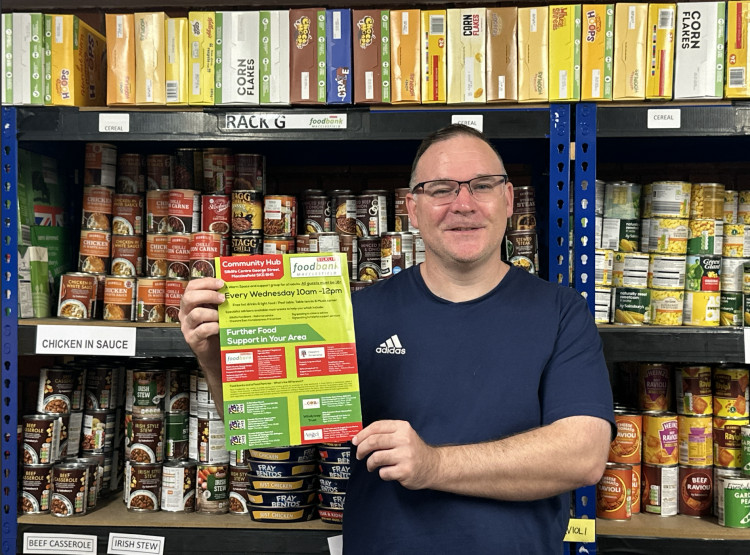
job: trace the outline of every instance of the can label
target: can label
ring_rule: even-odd
[[[52,466],[48,464],[34,467],[24,466],[22,471],[21,484],[21,492],[19,504],[19,511],[25,514],[37,514],[48,513],[50,509],[50,497],[52,481]]]
[[[404,265],[404,255],[403,255],[401,235],[394,232],[392,233],[384,233],[381,238],[381,277],[385,278],[401,271]]]
[[[163,461],[164,443],[164,421],[161,417],[151,418],[144,418],[134,417],[132,421],[130,439],[129,460],[138,463],[159,463]]]
[[[723,220],[725,224],[734,224],[738,222],[738,204],[739,196],[738,191],[733,191],[725,190],[724,197],[724,211]]]
[[[692,185],[690,204],[690,217],[697,219],[722,219],[724,210],[724,193],[725,189],[724,185],[712,183],[696,183]]]
[[[201,200],[201,222],[200,231],[204,231],[225,234],[230,233],[231,209],[231,197],[228,195],[202,195]]]
[[[359,281],[375,281],[381,278],[381,241],[380,237],[363,237],[358,239],[359,253],[358,273],[357,273]]]
[[[640,219],[628,219],[610,218],[605,216],[602,221],[602,227],[601,248],[625,252],[636,252],[639,248],[641,233],[641,223]]]
[[[653,253],[674,254],[684,254],[687,252],[688,228],[688,219],[678,218],[652,218],[650,226],[649,241],[648,251]]]
[[[750,262],[749,258],[733,258],[723,257],[721,265],[720,286],[722,293],[737,292],[735,293],[743,292],[744,275],[745,273],[744,268],[745,263]]]
[[[647,287],[657,289],[665,289],[684,290],[685,286],[686,257],[681,255],[653,254],[649,256],[648,277]]]
[[[165,283],[165,315],[164,319],[165,323],[179,323],[179,319],[180,301],[187,285],[187,280],[175,278],[168,278]]]
[[[110,231],[113,209],[113,189],[105,187],[95,186],[85,186],[83,190],[82,223],[81,227],[85,229]]]
[[[748,385],[750,381],[750,370],[743,368],[716,368],[713,373],[714,403],[713,409],[716,416],[727,418],[738,418],[750,416],[748,409],[750,397],[750,389]]]
[[[695,468],[681,466],[679,470],[680,482],[679,513],[692,516],[708,516],[712,513],[713,499],[713,467]]]
[[[640,463],[642,454],[642,437],[641,433],[642,425],[642,415],[633,413],[615,413],[615,421],[617,429],[617,435],[610,445],[609,459],[611,462],[628,463]]]
[[[169,206],[168,210],[167,231],[173,233],[186,233],[197,232],[200,224],[200,211],[201,201],[199,192],[191,189],[173,189],[168,192]]]
[[[151,233],[166,233],[168,230],[169,204],[169,190],[149,190],[146,195],[146,232]]]
[[[678,461],[678,428],[677,415],[669,413],[645,413],[643,417],[644,438],[643,457],[643,462],[648,464],[663,465],[676,465]]]
[[[747,418],[734,419],[730,420],[714,416],[713,424],[714,464],[719,467],[738,469],[741,467],[741,463],[742,437],[741,428],[750,422]]]
[[[743,475],[750,476],[750,426],[746,425],[741,427],[741,468]]]
[[[235,514],[248,514],[248,496],[250,471],[248,466],[234,466],[230,465],[229,470],[229,512]],[[278,493],[284,495],[283,491]],[[231,453],[239,453],[234,451]]]
[[[687,244],[687,254],[698,254],[721,255],[723,250],[723,232],[724,222],[721,220],[705,219],[694,219],[689,221],[689,234]]]
[[[78,271],[93,274],[105,274],[109,272],[110,268],[111,233],[104,231],[82,230],[80,236],[80,241],[78,263]]]
[[[678,368],[675,372],[675,385],[677,413],[688,415],[709,415],[713,413],[712,400],[712,392],[711,368],[707,366],[687,366]]]
[[[181,412],[168,412],[166,415],[165,427],[166,431],[165,453],[168,460],[179,459],[187,459],[189,454],[188,444],[189,436],[189,419],[187,413]]]
[[[234,183],[234,190],[253,190],[263,194],[265,191],[265,156],[258,154],[251,154],[241,153],[235,155],[235,171],[236,175]]]
[[[720,318],[720,293],[716,292],[705,292],[685,291],[685,301],[683,307],[683,325],[705,326],[707,327],[714,326],[718,326]]]
[[[651,212],[653,216],[684,218],[688,218],[689,214],[691,189],[691,183],[687,182],[673,181],[663,181],[650,184]]]
[[[167,258],[168,244],[168,234],[147,233],[146,238],[146,277],[166,277],[168,264]]]
[[[222,236],[216,233],[207,232],[193,233],[190,237],[189,256],[190,278],[215,277],[214,258],[223,255],[221,251]]]
[[[367,194],[363,193],[357,197],[356,202],[357,236],[378,236],[388,231],[387,224],[386,200],[385,195],[374,193]]]
[[[679,415],[678,420],[679,454],[679,464],[689,466],[709,466],[713,464],[713,449],[712,416],[704,416]]]
[[[143,155],[136,153],[120,153],[117,158],[117,168],[116,189],[117,193],[130,194],[142,193],[145,189],[145,159]]]
[[[76,319],[89,319],[93,317],[93,310],[96,300],[97,282],[95,276],[78,273],[68,273],[61,276],[59,291],[57,316],[61,318]]]
[[[85,465],[74,463],[62,463],[54,466],[52,473],[52,491],[50,505],[50,511],[53,516],[64,517],[85,514],[87,510],[88,470]]]
[[[161,501],[161,510],[175,512],[195,512],[195,499],[197,472],[197,466],[195,462],[181,461],[179,462],[168,462],[163,465],[162,474]]]
[[[639,365],[638,377],[639,409],[646,411],[668,411],[671,399],[670,376],[671,370],[667,365],[660,364],[643,363]]]
[[[747,225],[743,223],[739,223],[734,225],[724,225],[724,235],[722,251],[722,255],[726,257],[739,258],[745,257],[750,255],[750,234],[747,229]]]
[[[176,278],[188,279],[190,275],[189,265],[190,261],[190,250],[191,234],[185,233],[183,234],[169,234],[167,237],[167,277]]]
[[[197,467],[197,487],[196,491],[201,492],[196,501],[196,511],[201,513],[220,514],[227,513],[229,508],[229,471],[228,464],[213,465],[203,464],[199,463]]]
[[[609,288],[596,287],[595,292],[595,323],[611,323],[611,304],[612,290]]]
[[[635,325],[648,324],[650,319],[650,290],[646,289],[638,289],[632,288],[618,287],[614,289],[613,300],[613,305],[614,323],[618,324]]]
[[[632,486],[632,471],[629,466],[620,464],[608,463],[603,475],[597,486],[597,518],[622,520],[631,518]]]
[[[743,293],[722,292],[720,298],[720,326],[733,326],[738,327],[743,325]]]
[[[296,198],[288,195],[268,195],[264,198],[263,219],[263,233],[267,236],[281,236],[292,237],[296,236],[297,230],[296,207]]]
[[[651,289],[650,320],[651,325],[680,326],[683,322],[683,313],[684,291],[678,290],[663,290]]]
[[[86,369],[86,409],[96,409],[94,410],[108,409],[113,410],[118,402],[119,386],[120,368],[107,365],[94,366]]]
[[[135,318],[135,280],[131,278],[109,277],[105,277],[104,306],[103,319],[111,321],[133,321]]]
[[[331,231],[330,216],[331,212],[329,198],[324,195],[308,195],[303,198],[302,207],[304,211],[304,229],[305,233],[314,233],[327,232]]]
[[[612,281],[613,286],[618,287],[644,288],[648,286],[648,277],[650,262],[649,255],[642,253],[624,253],[618,252],[614,254]]]
[[[677,514],[678,510],[679,466],[657,466],[645,463],[642,467],[642,505],[646,513],[660,514],[662,516],[672,516]]]
[[[125,471],[125,494],[126,506],[128,510],[142,512],[159,511],[160,491],[162,477],[162,464],[135,463],[127,461]]]
[[[113,198],[113,209],[112,230],[115,235],[143,235],[143,222],[144,200],[143,196],[138,194],[115,194]]]
[[[136,321],[143,322],[163,322],[165,307],[164,303],[165,291],[165,280],[160,278],[139,278],[137,281],[136,306]]]
[[[146,166],[147,186],[148,190],[166,189],[167,190],[172,189],[174,185],[174,179],[173,170],[174,160],[173,156],[164,154],[149,154],[146,158]]]
[[[686,291],[701,291],[718,292],[720,289],[721,257],[713,255],[688,255],[686,258]]]
[[[505,245],[506,253],[506,258],[509,263],[530,273],[536,273],[538,265],[538,252],[536,231],[509,231],[506,235]]]
[[[46,415],[28,415],[23,417],[23,463],[27,465],[50,464],[57,460],[59,455],[60,435],[60,420],[58,416]]]
[[[144,245],[142,236],[128,235],[113,235],[112,239],[111,254],[112,258],[111,265],[111,272],[113,276],[134,277],[142,275],[143,271],[143,257]]]
[[[332,203],[332,215],[333,231],[343,234],[348,234],[357,235],[356,214],[356,197],[353,195],[340,195],[333,198]]]

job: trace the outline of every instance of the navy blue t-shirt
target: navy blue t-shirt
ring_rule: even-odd
[[[454,303],[440,299],[428,290],[417,266],[352,295],[364,426],[381,419],[407,420],[427,444],[470,444],[497,439],[542,426],[568,416],[591,415],[613,422],[612,395],[598,332],[584,300],[574,290],[551,284],[512,266],[497,288],[476,300]],[[449,553],[560,553],[569,515],[569,493],[534,502],[508,502],[428,490],[410,491],[394,481],[383,481],[376,472],[368,472],[364,461],[355,461],[348,487],[344,523],[344,550],[346,554]],[[555,460],[539,460],[537,464],[554,468]]]

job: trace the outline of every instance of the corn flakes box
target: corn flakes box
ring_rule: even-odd
[[[550,77],[549,96],[549,101],[578,101],[580,97],[581,45],[581,5],[553,5],[549,7],[549,73]]]
[[[134,18],[133,13],[128,14],[106,14],[105,17],[108,67],[107,68],[107,105],[135,105],[135,55],[134,32]]]
[[[674,99],[705,98],[719,99],[723,97],[724,83],[726,2],[681,2],[677,4],[675,48]]]
[[[614,43],[614,4],[583,4],[582,9],[582,20],[581,61],[582,65],[581,82],[581,100],[588,101],[599,101],[612,100],[613,57]]]
[[[106,104],[106,40],[103,35],[72,14],[55,14],[48,16],[50,25],[50,60],[51,104],[63,106],[102,106]]]
[[[183,17],[165,19],[165,46],[166,50],[165,69],[165,82],[166,104],[171,105],[187,105],[189,96],[188,85],[189,80],[188,29],[188,19]]]
[[[727,3],[727,36],[725,98],[743,98],[750,97],[750,78],[748,74],[750,70],[750,48],[747,43],[750,38],[750,1],[732,1]]]
[[[649,40],[649,46],[647,51],[649,55],[648,69],[646,79],[646,99],[671,99],[673,87],[675,22],[676,4],[649,4],[648,30]]]
[[[446,10],[422,10],[421,15],[422,19],[421,24],[422,46],[423,50],[422,63],[422,104],[446,103]]]
[[[648,36],[647,38],[648,15],[648,3],[616,3],[615,8],[614,81],[613,100],[644,100],[646,95],[646,67]]]
[[[214,93],[215,75],[215,12],[201,11],[191,11],[188,16],[189,22],[189,53],[190,83],[188,99],[190,105],[213,105],[215,101]]]
[[[448,81],[447,100],[449,104],[476,103],[486,103],[485,77],[486,71],[486,40],[485,36],[486,16],[486,8],[447,9],[448,25]]]
[[[390,79],[391,72],[390,65],[390,10],[352,10],[353,73],[354,77],[354,102],[367,104],[390,103],[391,97]]]
[[[503,8],[488,8],[486,14],[486,77],[487,103],[518,101],[518,69],[517,65],[518,53],[517,33],[518,19],[518,7],[505,7]]]
[[[390,14],[391,64],[391,102],[395,104],[407,103],[408,104],[421,103],[421,61],[420,20],[420,10],[416,9],[392,10]]]
[[[537,6],[539,7],[518,8],[518,56],[519,78],[518,98],[519,102],[545,102],[549,101],[548,10],[548,6]]]
[[[260,105],[288,105],[290,101],[290,61],[289,38],[289,10],[264,10],[259,13],[259,27],[260,90]]]

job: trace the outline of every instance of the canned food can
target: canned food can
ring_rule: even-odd
[[[699,517],[704,516],[708,516],[712,513],[713,499],[713,466],[697,467],[679,466],[680,491],[679,504],[678,509],[680,514]]]
[[[595,286],[612,286],[613,271],[614,251],[607,249],[595,249]]]
[[[200,232],[191,235],[189,245],[189,272],[190,278],[215,277],[214,261],[215,257],[222,256],[221,249],[222,236],[218,234],[209,232]]]
[[[741,327],[743,324],[743,293],[726,292],[722,292],[720,298],[720,326],[726,326]]]
[[[154,278],[163,278],[167,276],[167,270],[168,264],[167,260],[168,240],[169,235],[158,233],[148,233],[146,236],[146,276]]]
[[[744,478],[740,470],[741,469],[723,468],[714,465],[713,470],[713,482],[714,486],[713,505],[713,514],[718,517],[718,492],[720,480],[724,478]]]
[[[659,363],[640,363],[638,366],[638,385],[639,409],[646,411],[667,411],[671,404],[671,370],[668,365]]]
[[[649,230],[649,243],[648,252],[663,254],[685,254],[687,251],[687,243],[689,231],[688,223],[688,219],[684,218],[652,218]]]
[[[207,193],[212,194],[216,193],[221,194],[228,194],[232,192],[235,178],[235,157],[231,150],[226,148],[206,148],[203,153],[203,190]]]
[[[22,416],[23,455],[23,465],[49,465],[58,459],[60,448],[60,417],[56,414],[34,414]]]
[[[198,460],[200,463],[215,464],[224,464],[229,462],[229,455],[225,445],[225,431],[223,421],[219,419],[202,418],[198,417]]]
[[[200,221],[200,216],[201,200],[199,192],[191,189],[173,189],[168,192],[169,204],[167,226],[167,231],[171,233],[192,233],[199,231]]]
[[[750,224],[750,192],[746,191],[738,191],[738,213],[737,224]]]
[[[750,495],[750,479],[740,478],[721,478],[718,483],[718,501],[717,505],[718,511],[718,525],[735,528],[750,528]]]
[[[332,230],[341,234],[348,234],[357,235],[357,229],[356,218],[357,212],[356,208],[357,200],[356,196],[348,192],[339,194],[332,192],[331,194]]]
[[[162,464],[140,463],[125,461],[125,498],[127,510],[137,512],[154,512],[160,509],[162,473]]]
[[[640,325],[649,323],[650,315],[650,290],[646,289],[623,287],[615,287],[613,291],[612,301],[613,305],[613,323],[627,325]]]
[[[724,223],[722,220],[704,219],[691,219],[688,226],[689,232],[687,243],[687,254],[698,254],[721,255],[723,251],[723,232]]]
[[[200,513],[217,514],[226,514],[229,509],[229,468],[228,464],[208,464],[198,463],[197,468],[196,511]]]
[[[180,301],[184,293],[188,280],[173,278],[168,278],[165,282],[165,312],[164,323],[179,323]]]
[[[189,415],[184,412],[167,412],[165,425],[166,427],[166,441],[165,443],[167,460],[182,459],[187,459],[189,455]]]
[[[85,230],[81,230],[80,235],[80,239],[78,263],[78,271],[93,274],[105,274],[109,272],[110,268],[111,233],[105,231]]]
[[[160,416],[164,407],[164,398],[166,394],[166,371],[154,369],[132,370],[131,391],[132,412],[134,417],[149,417]]]
[[[190,264],[190,251],[191,233],[172,233],[167,236],[167,277],[174,278],[188,279],[190,275],[189,262]]]
[[[402,246],[402,237],[400,233],[394,232],[386,232],[381,235],[381,277],[386,278],[398,273],[403,269],[405,264],[404,253]]]
[[[620,410],[615,410],[615,421],[617,432],[615,439],[610,443],[609,461],[619,463],[638,464],[641,462],[642,450],[642,414]]]
[[[533,274],[537,274],[538,262],[538,252],[536,231],[507,231],[505,241],[506,259],[511,264]]]
[[[597,287],[595,290],[595,311],[594,315],[596,324],[607,324],[611,322],[611,309],[612,299],[611,301],[612,291],[610,287]]]
[[[81,450],[99,453],[112,450],[114,445],[114,439],[116,431],[117,412],[104,409],[88,409],[83,413]]]
[[[83,188],[82,215],[82,229],[111,231],[112,226],[113,204],[113,189],[107,187],[97,186],[86,186]]]
[[[395,222],[394,231],[415,231],[411,227],[406,206],[406,198],[411,189],[402,187],[394,189],[394,206]]]
[[[136,285],[136,321],[141,322],[153,322],[158,323],[164,321],[165,309],[165,294],[166,280],[162,278],[138,278]]]
[[[86,456],[88,457],[71,457],[65,460],[68,462],[73,462],[86,465],[88,470],[88,484],[87,507],[89,510],[93,510],[96,506],[100,488],[99,483],[99,466],[97,458]]]
[[[689,218],[690,210],[691,186],[689,182],[676,181],[660,181],[650,184],[651,208],[652,216],[663,217]]]
[[[713,411],[712,404],[712,395],[711,366],[680,366],[675,371],[675,388],[677,413],[687,415],[711,415]]]
[[[632,490],[632,470],[630,466],[616,463],[608,462],[603,475],[597,486],[597,494],[596,517],[611,520],[628,520],[631,516]]]
[[[721,262],[720,285],[720,289],[722,293],[738,293],[743,292],[744,268],[745,263],[750,262],[750,258],[735,258],[723,257]]]
[[[113,205],[112,210],[113,214],[112,225],[112,230],[115,235],[142,235],[144,231],[144,197],[139,194],[115,194],[113,197]]]
[[[341,243],[343,238],[347,237],[351,237],[353,241],[357,240],[356,236],[346,236],[333,232],[319,232],[314,233],[310,233],[308,241],[309,252],[341,252]]]
[[[635,252],[630,253],[620,252],[615,252],[613,259],[612,283],[615,287],[622,288],[646,288],[648,285],[648,279],[650,259],[648,254]]]
[[[723,257],[742,258],[750,254],[750,235],[747,224],[740,223],[735,225],[724,225],[724,233],[722,249],[722,253]]]
[[[146,233],[165,233],[168,231],[169,207],[169,190],[149,190],[146,194]]]
[[[174,167],[174,186],[178,189],[184,189],[203,190],[203,178],[204,174],[203,161],[203,151],[199,148],[179,148],[175,150]]]
[[[642,482],[641,478],[642,474],[641,463],[637,464],[631,464],[632,476],[631,508],[631,514],[636,514],[641,512],[641,500]]]
[[[143,274],[143,264],[144,242],[142,236],[132,235],[113,235],[111,249],[111,272],[113,276],[128,277],[135,277]]]
[[[93,318],[93,311],[96,301],[97,282],[95,276],[82,273],[67,273],[61,276],[58,297],[58,302],[57,317],[62,318],[82,320]]]
[[[686,466],[711,466],[713,463],[712,416],[678,415],[679,464]]]
[[[160,416],[152,417],[133,417],[130,428],[129,455],[128,457],[131,462],[140,463],[161,463],[164,459],[164,419]]]
[[[683,324],[688,325],[708,327],[719,325],[720,311],[720,293],[716,292],[705,292],[685,291],[685,301],[683,307]]]
[[[381,237],[362,237],[358,238],[359,256],[358,269],[357,276],[360,281],[376,281],[382,277],[381,266]]]
[[[42,514],[50,512],[50,498],[52,483],[52,464],[36,464],[33,466],[24,465],[21,472],[21,493],[19,497],[19,503],[18,512],[25,514]]]
[[[296,197],[289,195],[267,195],[264,197],[263,218],[263,232],[265,236],[276,236],[295,237],[297,232],[297,213]]]
[[[644,512],[666,516],[675,516],[678,512],[679,469],[677,465],[663,466],[658,466],[650,464],[642,464],[642,495],[641,502]]]
[[[210,232],[224,234],[228,234],[231,229],[231,197],[228,195],[204,195],[201,196],[201,222],[200,231]]]
[[[232,247],[231,249],[232,255],[240,255],[263,254],[263,237],[261,234],[251,235],[241,235],[239,236],[232,234]]]
[[[385,192],[371,191],[364,191],[356,197],[356,233],[358,237],[367,236],[379,236],[388,231],[387,226],[387,208]]]
[[[676,414],[667,412],[645,412],[643,416],[643,462],[652,465],[678,465],[678,423]]]
[[[235,169],[236,175],[234,183],[234,190],[252,190],[263,194],[265,190],[266,162],[265,157],[260,154],[239,153],[235,155]]]
[[[750,378],[750,370],[743,367],[737,367],[722,366],[713,369],[713,409],[715,416],[729,418],[749,417],[750,389],[748,385]]]
[[[120,394],[121,368],[118,366],[106,364],[88,366],[86,370],[86,385],[85,406],[86,410],[92,409],[97,410],[107,409],[112,410],[116,408]]]
[[[742,474],[745,476],[750,476],[750,425],[741,426],[741,458],[740,456]]]
[[[115,188],[116,182],[117,154],[117,149],[114,145],[106,143],[86,143],[85,148],[84,175],[84,185],[98,185],[111,188]]]
[[[264,237],[263,246],[263,254],[288,254],[296,252],[296,242],[295,238],[287,237]]]
[[[248,514],[248,505],[249,501],[248,497],[250,477],[250,467],[245,465],[240,466],[236,466],[229,465],[229,513],[234,514]]]
[[[190,376],[189,372],[180,368],[169,368],[167,371],[167,381],[165,401],[165,410],[167,413],[176,412],[187,412],[189,408]]]
[[[690,209],[690,217],[697,219],[722,219],[724,214],[724,195],[725,189],[724,185],[716,183],[694,183],[691,190]]]
[[[162,470],[161,501],[161,510],[171,512],[195,512],[195,501],[197,477],[197,462],[187,460],[170,460],[164,463]]]
[[[116,189],[117,193],[128,194],[144,193],[145,189],[145,158],[142,154],[136,153],[119,153],[117,157],[117,166]]]
[[[77,456],[80,449],[83,421],[83,412],[72,412],[60,415],[61,420],[60,435],[60,450],[61,456]]]
[[[350,277],[355,278],[358,274],[358,269],[360,254],[358,239],[355,235],[339,235],[339,251],[345,253]]]
[[[647,282],[649,288],[657,289],[680,290],[684,290],[685,286],[686,257],[682,255],[650,254],[649,259]]]
[[[263,198],[261,194],[255,191],[245,190],[233,191],[231,197],[231,211],[232,217],[231,226],[231,230],[233,237],[237,235],[259,235],[263,230]]]
[[[513,213],[509,219],[508,228],[509,231],[527,231],[536,230],[536,214]]]
[[[678,326],[682,325],[683,319],[683,311],[684,291],[676,290],[665,290],[651,289],[650,320],[651,325]]]
[[[734,224],[738,222],[738,200],[739,198],[738,191],[725,190],[724,197],[724,214],[723,219],[725,224]]]
[[[81,370],[70,368],[54,367],[50,368],[41,368],[39,375],[39,387],[37,401],[37,411],[41,413],[66,413],[81,410],[83,406],[83,392],[85,376]]]
[[[110,321],[135,321],[135,279],[112,276],[105,277],[104,306],[103,319]]]
[[[713,417],[713,431],[714,465],[718,467],[737,469],[741,469],[741,463],[742,437],[741,428],[750,423],[749,418],[735,418],[731,419],[715,416]]]
[[[301,204],[303,212],[302,220],[304,233],[318,233],[331,231],[330,216],[331,216],[330,199],[325,195],[305,195],[302,200]]]
[[[641,211],[641,218],[645,219],[653,217],[653,184],[649,183],[642,186],[641,191],[640,205]]]
[[[52,492],[50,502],[50,511],[53,516],[62,517],[78,516],[86,514],[88,506],[87,502],[88,496],[88,468],[85,464],[63,462],[52,466]]]
[[[146,157],[146,166],[147,188],[149,190],[164,189],[168,190],[174,188],[174,156],[166,154],[148,154]]]

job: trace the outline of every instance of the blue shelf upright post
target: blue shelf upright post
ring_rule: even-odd
[[[2,411],[1,464],[2,504],[0,508],[2,523],[2,555],[12,555],[16,553],[17,522],[17,465],[18,457],[17,428],[18,398],[17,313],[18,306],[17,293],[18,244],[17,169],[16,108],[2,107],[2,262],[2,362],[0,386]]]
[[[569,267],[569,193],[570,171],[570,132],[571,124],[569,104],[552,104],[550,108],[549,169],[549,181],[548,260],[548,280],[568,287],[570,274]]]

